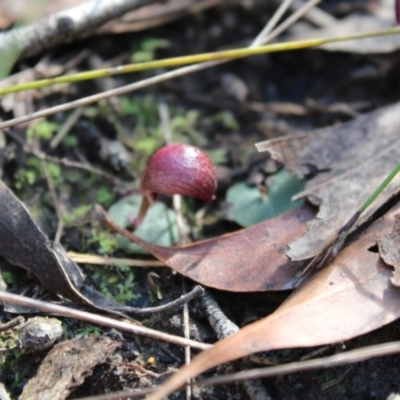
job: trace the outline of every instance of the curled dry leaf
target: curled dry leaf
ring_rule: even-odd
[[[45,289],[53,293],[98,311],[124,316],[121,312],[134,313],[141,310],[120,304],[88,287],[84,288],[84,277],[78,266],[70,259],[61,245],[50,242],[32,219],[28,211],[15,195],[8,188],[0,179],[0,197],[1,201],[0,214],[0,255],[6,259],[12,264],[20,267],[35,275]],[[27,312],[15,307],[6,307],[11,312]]]
[[[330,266],[318,272],[296,291],[273,313],[264,319],[245,327],[235,334],[219,342],[215,346],[196,357],[190,365],[184,367],[169,380],[154,394],[148,398],[152,400],[160,399],[177,389],[189,379],[215,366],[256,352],[287,348],[316,346],[349,339],[378,328],[400,317],[400,297],[397,289],[390,282],[391,271],[380,259],[378,254],[370,250],[382,234],[390,232],[395,216],[400,210],[400,204],[395,209],[369,227],[370,228],[345,249]]]
[[[340,229],[353,215],[397,164],[400,157],[400,102],[395,105],[361,116],[350,122],[337,126],[325,128],[307,134],[270,140],[256,145],[258,150],[271,152],[272,157],[283,163],[288,171],[300,178],[315,175],[306,183],[306,189],[294,198],[307,197],[312,203],[320,207],[317,218],[310,223],[307,233],[290,244],[288,255],[292,260],[303,260],[311,258],[320,253],[331,243]],[[399,192],[400,184],[400,176],[397,176],[362,216],[358,222],[358,226],[366,220],[391,197]]]
[[[313,209],[307,206],[298,209],[240,231],[215,238],[180,247],[165,247],[146,241],[116,225],[100,206],[95,207],[100,217],[105,219],[109,228],[122,235],[129,240],[141,246],[150,253],[176,271],[204,285],[222,290],[241,292],[291,289],[295,287],[300,272],[285,254],[286,244],[306,231],[307,224],[315,215]]]
[[[400,288],[400,214],[396,214],[392,232],[391,232],[382,236],[378,242],[379,252],[384,262],[394,268],[393,274],[391,278],[392,284]]]
[[[1,200],[0,215],[0,254],[11,263],[25,269],[35,275],[46,289],[53,293],[59,294],[76,302],[93,307],[92,303],[81,295],[76,287],[83,283],[83,277],[75,263],[72,262],[60,248],[54,247],[48,239],[30,217],[28,210],[6,186],[1,180],[0,183],[0,196]],[[74,276],[74,282],[69,276]]]

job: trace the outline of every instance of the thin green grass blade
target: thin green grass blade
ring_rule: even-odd
[[[375,200],[379,195],[388,185],[394,178],[400,170],[400,163],[396,165],[396,166],[372,194],[359,209],[360,214],[366,210]]]

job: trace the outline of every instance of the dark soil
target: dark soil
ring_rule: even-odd
[[[367,56],[325,52],[321,50],[306,50],[243,59],[128,95],[132,102],[150,104],[147,109],[143,107],[145,135],[158,125],[157,105],[161,101],[167,104],[172,115],[184,115],[195,109],[200,115],[194,125],[195,136],[183,132],[183,138],[209,150],[225,149],[224,159],[220,166],[220,189],[202,233],[204,237],[216,236],[241,228],[235,222],[220,218],[224,195],[229,185],[241,178],[256,182],[267,177],[267,156],[255,153],[254,142],[289,134],[296,134],[352,119],[348,113],[329,110],[328,105],[335,103],[350,104],[356,112],[366,112],[398,100],[400,54]],[[62,144],[52,151],[45,140],[38,141],[43,151],[54,156],[89,161],[98,168],[119,177],[124,183],[110,181],[89,172],[63,167],[57,190],[67,211],[99,201],[105,208],[134,189],[148,154],[135,148],[136,138],[133,133],[140,122],[137,116],[121,114],[117,104],[110,102],[95,107],[102,107],[88,129],[88,117],[82,117],[70,134],[77,141],[73,147]],[[91,50],[89,58],[78,66],[80,70],[90,69],[90,58],[95,55],[105,62],[127,53],[123,62],[129,62],[129,54],[147,37],[169,40],[170,46],[157,52],[159,58],[210,51],[221,48],[243,46],[256,36],[271,15],[272,9],[258,3],[254,8],[223,7],[155,29],[139,33],[95,37],[59,48],[50,54],[53,61],[85,49]],[[272,399],[354,400],[385,399],[391,392],[400,392],[399,356],[395,355],[337,368],[300,373],[262,380]],[[121,346],[108,364],[100,366],[70,398],[74,398],[133,388],[143,388],[164,380],[141,375],[126,363],[139,362],[147,369],[160,374],[170,367],[177,368],[185,362],[182,348],[148,339],[124,334],[119,337]],[[3,158],[3,180],[34,213],[35,218],[50,239],[54,238],[57,226],[57,216],[45,179],[38,171],[34,184],[28,184],[19,171],[37,167],[33,156],[26,154],[14,140],[7,138],[6,152],[9,156]],[[267,315],[275,310],[290,293],[239,294],[211,291],[229,318],[241,326]],[[8,358],[1,371],[1,380],[16,398],[29,378],[33,376],[48,351]],[[92,240],[92,227],[84,217],[66,226],[61,242],[67,250],[92,253],[99,252],[99,243]],[[395,323],[348,342],[334,344],[326,349],[324,355],[398,339],[400,324]],[[34,102],[36,108],[47,107],[97,92],[103,83],[90,81],[74,85],[64,93],[55,93]],[[135,273],[135,298],[128,302],[131,306],[146,307],[159,304],[149,283],[148,270],[138,269]],[[157,284],[165,302],[181,296],[183,279],[167,269],[153,269],[159,276]],[[181,311],[172,311],[141,321],[147,326],[170,333],[181,335]],[[194,398],[213,399],[243,399],[240,385],[233,384],[225,387],[208,388],[194,393]],[[195,300],[190,306],[190,315],[199,339],[210,343],[217,340]],[[99,149],[104,138],[123,142],[133,160],[126,164],[118,159],[100,155]],[[273,102],[305,105],[311,98],[318,106],[303,115],[280,113],[264,106]],[[315,349],[292,349],[262,355],[282,362],[296,361]],[[221,82],[228,73],[248,89],[248,97],[239,102],[237,94],[228,93]],[[326,1],[323,8],[339,17],[363,7],[365,2],[350,2],[354,7],[340,7],[335,1]],[[65,339],[75,337],[77,329],[87,333],[92,328],[81,322],[64,319]],[[28,287],[28,294],[33,293],[32,278],[21,271],[18,275],[18,283],[9,284],[9,289],[19,293]],[[382,63],[389,66],[381,73],[361,79],[354,78],[356,72]],[[231,116],[239,123],[236,129],[211,117],[221,112]],[[94,276],[95,267],[83,267],[89,283],[99,288],[101,275]],[[115,84],[120,85],[152,74],[148,73],[112,78]],[[37,58],[20,62],[16,71],[36,64]],[[24,138],[26,127],[13,128],[14,134]],[[62,123],[67,115],[55,115],[51,120]],[[118,257],[127,256],[120,249],[111,254]],[[192,202],[193,211],[198,210],[203,204]],[[164,139],[159,136],[154,142],[161,147]],[[2,320],[7,321],[13,316],[3,312]],[[174,399],[185,398],[182,392],[170,397]],[[107,267],[112,273],[122,274],[111,267]],[[114,294],[112,284],[106,289]],[[110,333],[105,329],[99,328],[99,332]]]

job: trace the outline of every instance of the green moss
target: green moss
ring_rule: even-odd
[[[134,291],[135,283],[135,275],[131,267],[121,265],[111,269],[102,267],[92,266],[87,266],[85,267],[91,271],[91,277],[96,283],[101,293],[105,296],[121,303],[125,303],[137,297]]]
[[[117,243],[117,239],[109,234],[108,232],[99,232],[93,229],[91,232],[91,237],[88,241],[89,244],[97,244],[98,246],[98,252],[101,254],[107,254],[111,253],[117,249],[118,247]]]
[[[27,138],[29,139],[33,138],[37,138],[45,140],[48,140],[52,138],[55,132],[57,132],[60,128],[60,124],[46,120],[42,120],[30,126],[27,131]]]

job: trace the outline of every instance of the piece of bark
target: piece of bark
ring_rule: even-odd
[[[382,236],[378,242],[378,246],[380,255],[384,262],[394,268],[392,276],[391,281],[394,286],[400,287],[400,214],[396,214],[394,222],[392,232],[388,234]]]
[[[44,19],[26,26],[24,26],[0,33],[0,52],[3,64],[0,69],[3,76],[7,76],[7,70],[11,69],[13,64],[18,58],[32,56],[57,45],[61,43],[66,43],[81,35],[90,31],[109,21],[121,16],[127,12],[155,2],[157,0],[90,0],[79,5],[49,16]]]
[[[145,6],[137,10],[131,11],[125,14],[120,18],[110,21],[93,31],[94,34],[115,33],[138,31],[155,27],[162,25],[186,16],[194,15],[209,8],[214,7],[224,2],[224,0],[170,0],[167,2],[162,2]],[[81,4],[88,0],[48,0],[46,4],[42,9],[28,0],[17,0],[17,7],[8,0],[0,0],[0,29],[5,30],[20,19],[27,20],[32,23],[38,19],[37,17],[43,18]]]
[[[72,389],[81,385],[86,377],[91,374],[93,370],[96,366],[105,362],[119,344],[119,343],[106,336],[96,336],[90,335],[86,337],[79,336],[69,341],[56,345],[43,361],[35,377],[30,380],[25,386],[19,400],[63,400],[69,395]]]
[[[306,185],[306,189],[295,197],[296,200],[303,197],[319,207],[317,218],[309,223],[309,228],[306,234],[289,244],[290,249],[287,254],[293,260],[303,260],[311,258],[323,251],[332,241],[341,227],[349,220],[397,164],[400,157],[400,102],[394,105],[361,116],[350,122],[337,126],[321,129],[307,134],[270,140],[256,145],[259,151],[269,151],[273,158],[283,163],[288,171],[300,178],[311,176]],[[400,176],[397,176],[359,219],[357,226],[364,222],[381,206],[400,191]]]

